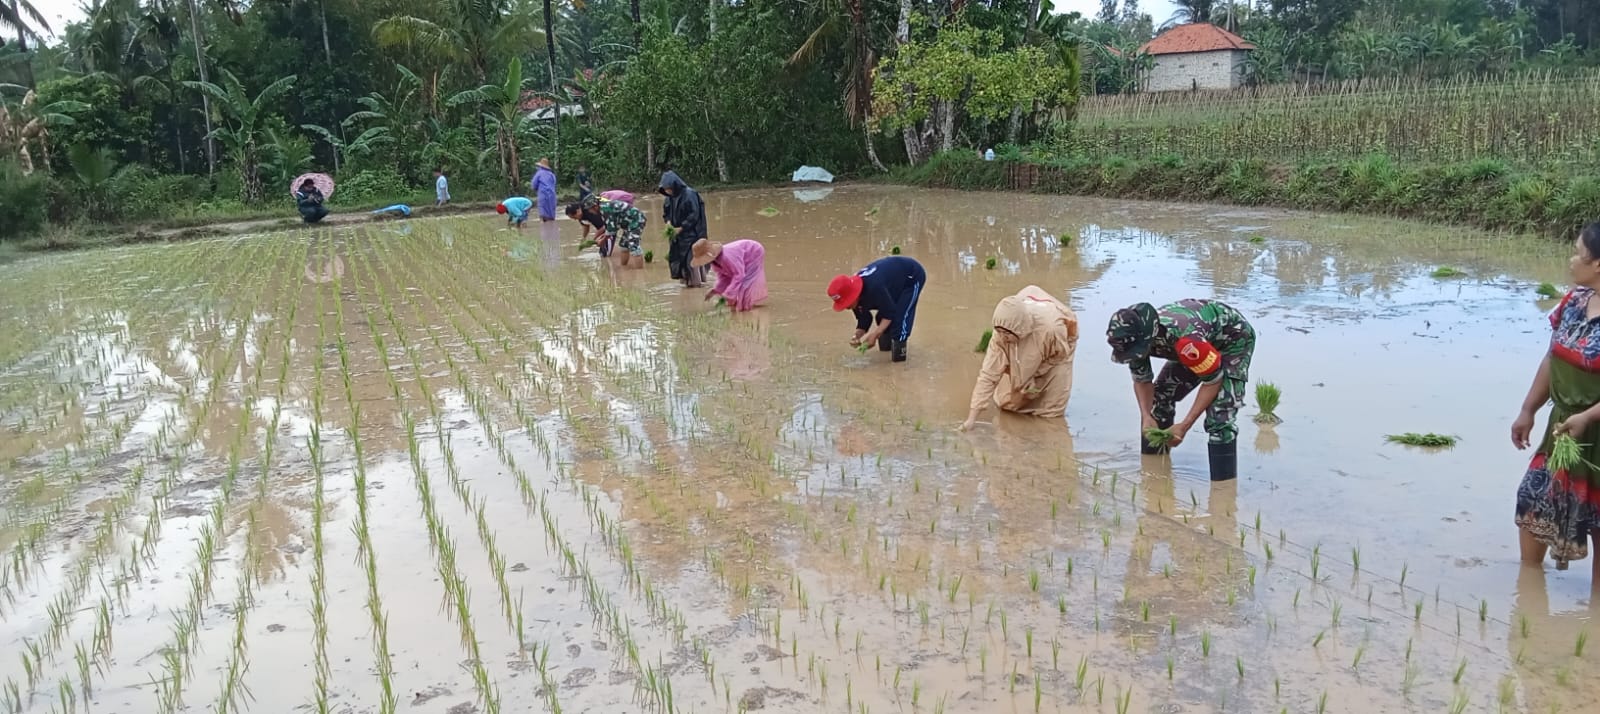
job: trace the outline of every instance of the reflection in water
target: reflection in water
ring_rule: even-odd
[[[1446,711],[1458,693],[1472,712],[1498,709],[1498,678],[1514,675],[1525,711],[1582,710],[1596,699],[1594,667],[1573,652],[1587,614],[1551,611],[1541,574],[1523,574],[1509,626],[1491,615],[1506,610],[1515,562],[1494,544],[1515,539],[1504,512],[1502,422],[1484,404],[1518,402],[1540,310],[1522,283],[1560,270],[1562,258],[1397,223],[1335,230],[1303,218],[1201,207],[837,186],[821,201],[789,191],[733,192],[707,198],[714,234],[768,236],[771,305],[732,317],[669,285],[660,263],[626,279],[560,248],[564,221],[539,225],[536,239],[477,220],[408,221],[406,241],[382,230],[313,231],[230,245],[198,244],[23,264],[4,286],[10,327],[78,336],[40,348],[22,334],[3,342],[0,449],[21,472],[0,491],[0,543],[45,523],[38,573],[89,573],[83,599],[44,575],[0,602],[0,641],[46,643],[52,608],[72,619],[41,681],[69,679],[74,645],[90,653],[101,582],[132,588],[133,612],[107,607],[118,641],[176,653],[174,624],[204,572],[199,609],[244,607],[258,707],[283,712],[306,703],[317,625],[306,622],[313,582],[328,599],[328,667],[355,708],[380,701],[368,612],[389,617],[396,670],[470,700],[475,684],[457,665],[481,641],[485,674],[510,702],[541,696],[523,648],[536,642],[570,711],[626,711],[650,675],[671,671],[680,702],[717,704],[762,691],[772,712],[833,711],[849,695],[882,711],[1313,711],[1331,693],[1330,711]],[[1235,482],[1205,482],[1201,447],[1141,460],[1131,440],[1127,377],[1092,336],[1110,308],[1187,285],[1224,294],[1249,313],[1263,336],[1257,369],[1289,388],[1285,426],[1257,429],[1255,463]],[[996,301],[1033,282],[1075,306],[1087,326],[1070,421],[1001,414],[993,427],[955,435],[980,358],[972,349]],[[817,285],[898,245],[930,270],[915,362],[906,366],[850,350]],[[1464,436],[1461,449],[1438,455],[1384,449],[1381,434],[1441,424]],[[209,689],[228,668],[232,628],[207,624],[189,666]],[[110,519],[107,554],[92,553],[99,513],[82,502],[134,483],[130,511]],[[108,667],[113,681],[162,680],[162,663],[119,655]],[[1486,279],[1440,285],[1425,273],[1446,260]],[[441,605],[455,576],[470,584],[467,620]],[[235,598],[248,551],[240,533],[254,534],[255,593]],[[197,560],[212,513],[222,514],[211,560]],[[137,414],[137,439],[116,431],[118,409]],[[0,661],[0,678],[28,681],[17,658]],[[283,418],[267,464],[266,437],[279,404]],[[1342,554],[1367,544],[1358,578]],[[42,691],[22,711],[47,711],[56,702]],[[310,575],[321,537],[327,580]],[[1266,525],[1240,522],[1239,509],[1265,514]],[[370,608],[368,562],[382,601]]]

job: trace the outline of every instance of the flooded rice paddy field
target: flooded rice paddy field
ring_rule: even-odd
[[[706,196],[714,236],[759,238],[768,245],[769,307],[733,317],[670,282],[661,263],[631,273],[579,254],[573,223],[513,232],[494,216],[386,224],[60,256],[20,264],[0,284],[0,548],[0,711],[665,712],[1295,712],[1585,711],[1600,693],[1589,637],[1589,563],[1546,574],[1518,569],[1511,504],[1526,457],[1508,447],[1507,430],[1547,338],[1536,284],[1565,277],[1563,247],[1402,223],[1211,207],[844,186]],[[1251,377],[1283,388],[1282,425],[1263,429],[1242,418],[1241,479],[1213,486],[1198,437],[1166,457],[1139,457],[1130,379],[1099,337],[1113,308],[1212,295],[1245,310],[1261,335]],[[1065,421],[989,417],[974,433],[956,434],[980,358],[973,349],[996,300],[1032,282],[1069,301],[1082,319],[1075,392]],[[907,364],[848,348],[851,318],[831,313],[822,286],[898,245],[930,273]],[[1387,445],[1383,436],[1406,430],[1456,434],[1459,446],[1439,452]],[[653,219],[646,247],[666,255]],[[1456,280],[1430,277],[1442,265],[1465,272]]]

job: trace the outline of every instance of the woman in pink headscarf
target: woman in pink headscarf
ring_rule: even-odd
[[[768,296],[764,271],[764,248],[758,241],[743,239],[723,244],[701,238],[693,244],[690,266],[696,268],[709,265],[715,269],[717,280],[714,286],[705,296],[706,301],[721,295],[734,312],[748,311]]]

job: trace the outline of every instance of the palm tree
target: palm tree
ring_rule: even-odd
[[[243,200],[247,203],[257,203],[262,197],[260,150],[267,106],[293,86],[298,76],[291,75],[275,80],[252,99],[235,75],[225,69],[221,71],[226,88],[205,81],[185,81],[184,85],[216,100],[218,108],[228,121],[227,125],[214,128],[210,135],[223,142],[235,155],[240,164],[243,181]]]
[[[15,29],[18,52],[24,56],[28,53],[27,40],[30,36],[37,41],[42,42],[40,31],[51,32],[50,27],[41,12],[28,0],[11,0],[9,7],[0,3],[0,27]],[[35,86],[31,65],[24,61],[22,69],[25,85],[31,89]],[[37,29],[28,23],[37,24]]]
[[[872,141],[871,102],[874,70],[877,60],[870,41],[870,31],[865,12],[864,0],[824,0],[814,5],[816,26],[786,62],[789,67],[807,67],[836,42],[845,47],[843,63],[839,70],[843,86],[843,101],[846,117],[852,127],[863,125],[866,151],[870,162],[881,171],[887,170],[878,158]]]
[[[469,65],[474,80],[486,82],[494,58],[519,53],[532,42],[538,33],[525,0],[433,0],[431,10],[436,19],[415,15],[395,15],[379,21],[373,27],[374,36],[381,46],[407,48],[434,63],[438,70],[456,62],[464,62]]]
[[[1170,27],[1175,25],[1212,22],[1215,0],[1173,0],[1176,10],[1166,24]]]
[[[517,138],[533,115],[521,109],[523,93],[529,80],[524,78],[520,58],[513,58],[507,71],[505,79],[499,84],[488,84],[456,94],[448,100],[447,105],[452,107],[467,104],[483,105],[493,110],[482,115],[485,120],[496,128],[496,146],[498,150],[502,175],[509,177],[513,188],[521,186]],[[559,102],[554,106],[559,110]]]
[[[547,62],[549,85],[549,92],[554,100],[553,113],[553,121],[555,132],[555,148],[552,160],[552,169],[558,169],[560,161],[560,131],[563,105],[560,96],[556,64],[555,38],[553,25],[554,17],[551,0],[543,0],[543,11],[544,31],[547,50]]]

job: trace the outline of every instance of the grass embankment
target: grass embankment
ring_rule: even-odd
[[[1043,145],[1022,152],[1006,151],[994,162],[980,161],[969,151],[941,157],[925,166],[896,172],[899,181],[928,186],[1238,204],[1375,214],[1566,237],[1585,222],[1600,219],[1600,112],[1600,71],[1562,74],[1526,74],[1436,82],[1398,80],[1267,87],[1220,92],[1176,92],[1087,97],[1078,105],[1073,122]]]
[[[890,180],[913,185],[970,190],[1016,191],[1141,199],[1223,203],[1383,215],[1569,238],[1583,224],[1600,218],[1600,173],[1565,174],[1516,169],[1493,158],[1445,165],[1401,165],[1380,154],[1343,162],[1285,165],[1245,159],[1185,160],[1173,157],[1151,161],[1122,158],[1051,157],[1032,154],[986,161],[958,152],[939,156],[924,165],[896,170]]]

